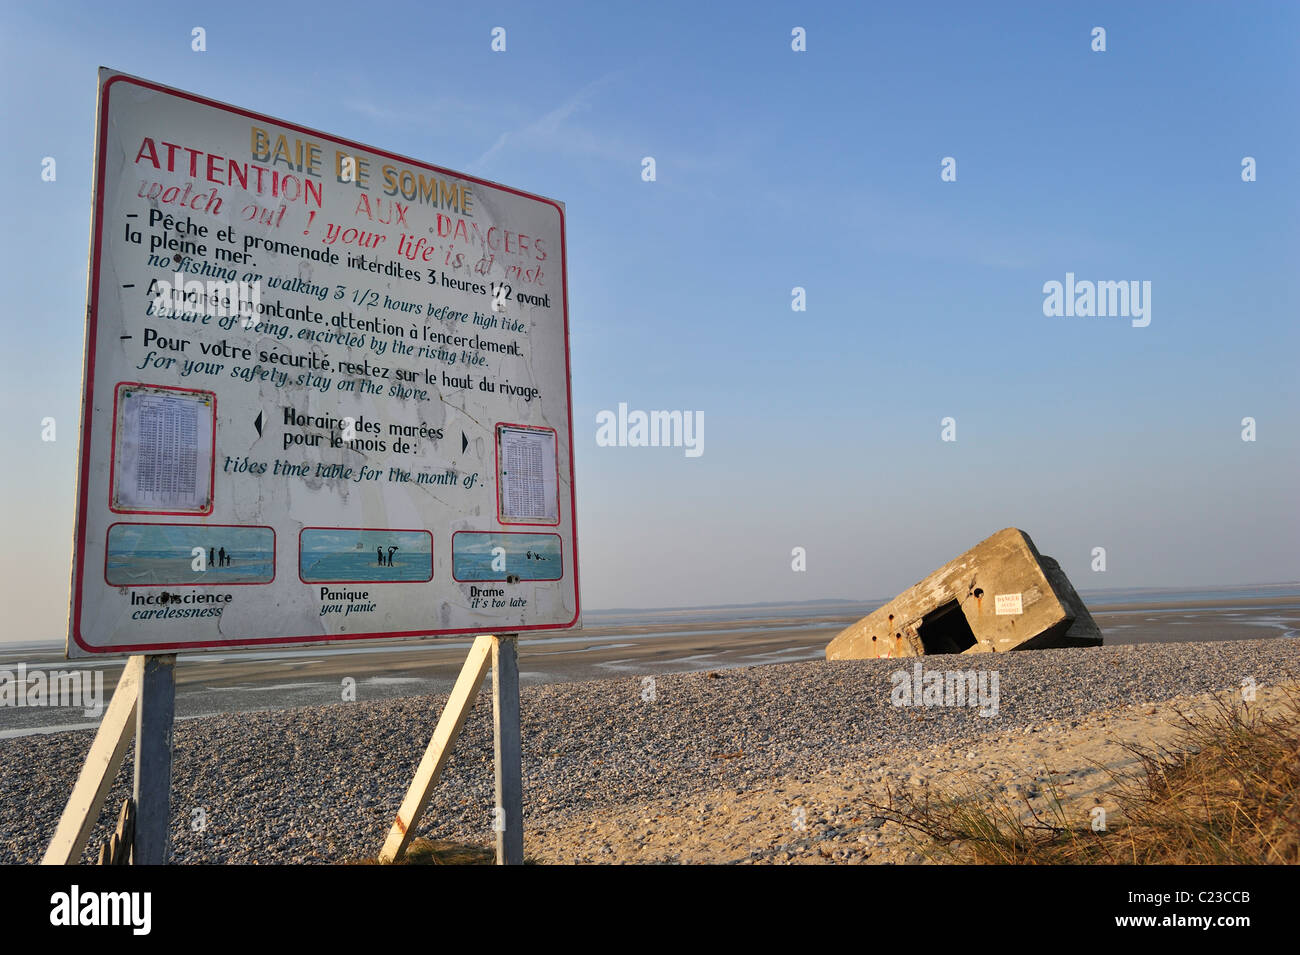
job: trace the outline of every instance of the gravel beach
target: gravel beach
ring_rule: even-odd
[[[690,807],[717,794],[761,794],[777,783],[787,793],[853,767],[887,758],[898,783],[908,784],[907,760],[932,761],[937,747],[950,755],[992,737],[1034,733],[1046,726],[1086,727],[1105,738],[1110,722],[1138,707],[1239,687],[1247,676],[1263,687],[1300,679],[1300,643],[1290,638],[1213,643],[1151,644],[923,658],[924,670],[996,670],[1000,694],[997,716],[981,716],[975,706],[892,706],[890,675],[903,668],[910,674],[916,660],[817,661],[656,676],[652,693],[641,677],[522,688],[526,852],[543,861],[599,860],[603,847],[573,841],[596,820],[637,804]],[[426,696],[206,717],[177,722],[173,782],[173,861],[181,863],[332,863],[374,856],[382,842],[446,698]],[[38,863],[90,745],[90,731],[0,740],[0,862]],[[491,698],[484,691],[468,721],[417,833],[431,837],[485,845],[492,840]],[[130,753],[85,856],[96,853],[130,784]],[[768,861],[764,847],[753,846],[754,861]]]

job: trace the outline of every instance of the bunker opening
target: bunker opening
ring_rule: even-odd
[[[952,600],[923,617],[918,633],[926,654],[960,653],[977,644],[976,638],[957,600]]]

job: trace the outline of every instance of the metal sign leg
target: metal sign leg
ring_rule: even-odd
[[[493,691],[495,743],[496,809],[494,815],[496,835],[496,860],[498,865],[523,865],[522,772],[519,681],[516,634],[497,637],[493,647]]]
[[[170,839],[170,797],[175,699],[175,654],[146,656],[136,716],[136,743],[134,789],[136,811],[134,861],[136,865],[160,865],[168,862]]]

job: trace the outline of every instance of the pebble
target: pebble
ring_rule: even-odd
[[[898,660],[814,661],[727,670],[725,680],[696,673],[657,675],[655,701],[642,700],[640,678],[526,686],[521,692],[524,756],[525,824],[572,818],[639,801],[671,798],[707,811],[709,794],[723,788],[762,791],[777,777],[812,779],[843,763],[868,761],[885,753],[973,743],[989,733],[1033,730],[1055,720],[1080,720],[1092,712],[1145,707],[1183,695],[1238,688],[1246,675],[1262,686],[1300,673],[1300,641],[1279,638],[1217,643],[1147,644],[924,659],[927,669],[997,669],[1001,694],[997,717],[979,717],[977,707],[895,707],[890,702]],[[373,857],[382,845],[446,698],[413,697],[202,717],[176,723],[172,794],[172,861],[180,863],[327,863]],[[36,863],[42,857],[91,743],[90,731],[0,739],[0,863]],[[480,845],[493,843],[492,711],[490,693],[482,692],[446,767],[416,834]],[[131,785],[130,750],[83,859],[96,856]],[[612,853],[610,846],[572,848],[575,858]]]

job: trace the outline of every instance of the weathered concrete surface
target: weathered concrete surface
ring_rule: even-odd
[[[1029,536],[1017,528],[1005,528],[973,547],[863,619],[843,630],[826,647],[827,660],[912,656],[939,653],[1001,652],[1016,649],[1100,645],[1102,633],[1056,560],[1040,555]]]

